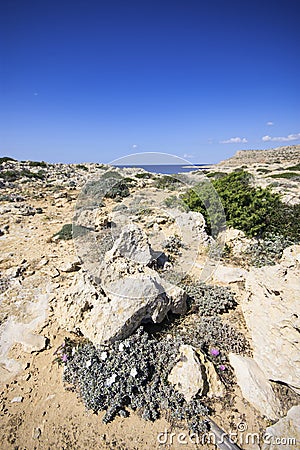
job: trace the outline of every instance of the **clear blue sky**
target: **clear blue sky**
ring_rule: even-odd
[[[300,144],[300,0],[246,1],[187,0],[183,1],[59,0],[2,0],[0,10],[0,153],[20,159],[41,159],[52,162],[108,161],[135,152],[163,152],[185,157],[195,163],[216,162],[232,155],[238,149],[272,148],[284,144]]]

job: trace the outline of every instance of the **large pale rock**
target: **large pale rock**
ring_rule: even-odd
[[[300,337],[299,333],[300,325],[299,310],[300,288],[300,266],[299,262],[300,246],[295,245],[285,250],[283,257],[279,265],[257,268],[252,268],[246,278],[246,289],[247,295],[241,302],[243,312],[252,340],[255,361],[270,380],[279,381],[290,385],[296,392],[300,393]]]
[[[265,374],[263,372],[252,358],[241,356],[230,352],[229,356],[230,364],[234,369],[238,384],[245,399],[249,401],[262,415],[274,420],[280,416],[280,405],[274,394],[271,384],[266,378]]]
[[[275,424],[267,428],[264,437],[264,442],[262,446],[262,450],[295,450],[300,447],[300,406],[293,406],[288,412],[286,417],[281,419]]]
[[[198,355],[203,367],[203,375],[205,383],[207,387],[207,397],[211,398],[214,397],[223,397],[225,394],[225,388],[218,375],[212,362],[208,360],[204,354],[200,351],[197,351]]]
[[[160,279],[150,268],[148,273],[139,273],[118,279],[110,284],[110,290],[107,284],[104,290],[90,279],[85,273],[78,275],[58,306],[60,309],[58,315],[61,326],[69,330],[80,329],[83,335],[89,339],[95,344],[102,344],[106,342],[112,342],[118,339],[122,339],[130,335],[141,323],[146,321],[161,322],[169,310],[175,313],[184,312],[186,307],[186,294],[179,288],[168,291],[160,284]]]
[[[184,397],[188,403],[198,392],[201,396],[204,386],[204,381],[202,375],[202,371],[200,362],[196,353],[194,349],[189,345],[181,345],[179,350],[180,354],[180,359],[173,368],[170,373],[168,377],[168,381],[175,386],[175,388],[178,392],[182,393]]]
[[[110,342],[127,337],[143,322],[152,321],[157,323],[161,322],[169,311],[179,314],[186,312],[186,294],[182,289],[163,280],[156,271],[147,266],[152,259],[152,252],[146,235],[135,225],[127,225],[123,230],[111,249],[105,253],[105,257],[98,265],[98,271],[84,272],[75,278],[73,285],[67,290],[59,304],[60,311],[58,315],[61,325],[69,330],[80,329],[84,336],[96,344]]]
[[[237,282],[244,281],[247,274],[247,271],[244,269],[235,267],[220,265],[218,265],[216,269],[213,273],[213,280],[218,283],[221,283],[228,284]]]
[[[140,228],[135,225],[131,224],[126,226],[122,231],[120,237],[115,241],[113,246],[111,250],[105,254],[105,261],[107,262],[117,257],[121,256],[133,261],[139,263],[146,265],[152,261],[152,255],[149,243],[147,238]]]
[[[211,398],[214,397],[222,397],[225,393],[224,386],[217,374],[213,365],[205,356],[201,351],[197,351],[191,345],[181,345],[179,349],[179,360],[172,369],[168,377],[168,381],[174,385],[176,390],[184,395],[185,399],[189,401],[197,394],[200,396],[205,395]]]

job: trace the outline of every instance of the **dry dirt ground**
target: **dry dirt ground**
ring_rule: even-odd
[[[175,428],[164,418],[153,423],[145,421],[133,412],[129,418],[117,418],[106,426],[101,420],[104,413],[97,415],[87,411],[75,392],[66,389],[62,380],[63,368],[56,363],[54,353],[68,334],[57,326],[55,315],[55,305],[57,293],[65,289],[71,284],[75,274],[58,271],[62,264],[76,257],[72,240],[53,241],[51,237],[60,230],[63,224],[71,223],[78,192],[74,190],[63,190],[63,198],[55,198],[52,192],[47,189],[39,188],[40,197],[33,186],[28,185],[26,202],[35,208],[42,207],[44,213],[31,216],[21,216],[15,213],[7,212],[1,215],[0,228],[4,229],[9,224],[9,232],[0,238],[1,246],[0,271],[5,274],[7,270],[21,268],[11,287],[4,292],[2,297],[0,321],[5,324],[11,314],[15,315],[16,323],[22,322],[37,325],[34,331],[47,338],[45,347],[38,351],[26,352],[21,344],[12,342],[6,357],[19,363],[21,370],[11,378],[7,372],[2,360],[0,368],[2,377],[5,381],[2,386],[0,410],[1,418],[0,445],[2,450],[15,449],[23,450],[44,449],[139,449],[170,448],[174,449],[189,448],[217,448],[213,445],[197,445],[187,440],[186,444],[177,443],[178,433],[187,431]],[[216,406],[215,421],[228,432],[235,432],[241,423],[246,423],[248,432],[262,432],[268,424],[265,420],[259,417],[242,397],[240,392],[237,388],[228,398],[221,400]],[[35,306],[41,307],[41,297],[46,303],[43,320],[35,322],[36,314]],[[165,436],[161,436],[161,445],[158,441],[158,433],[175,431],[176,435],[165,440]],[[10,402],[16,397],[22,397],[22,402]],[[258,447],[244,444],[243,448],[254,449]],[[11,207],[12,203],[4,202],[4,206]],[[240,436],[244,429],[239,429]]]

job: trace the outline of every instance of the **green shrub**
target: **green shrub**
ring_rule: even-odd
[[[212,225],[212,218],[217,225],[220,225],[220,214],[215,197],[209,198],[215,189],[223,205],[226,217],[227,226],[243,230],[248,237],[258,236],[262,236],[267,232],[272,232],[276,234],[282,234],[289,238],[299,233],[299,227],[293,217],[294,213],[299,214],[297,207],[293,207],[283,204],[280,200],[279,194],[274,193],[268,188],[254,187],[250,184],[252,176],[243,170],[239,170],[229,174],[219,179],[213,180],[203,188],[199,189],[195,188],[189,190],[182,198],[191,210],[198,211],[203,214],[207,224],[207,230],[213,234]],[[213,206],[209,212],[207,207],[213,202]]]
[[[268,173],[272,171],[269,169],[263,168],[259,168],[258,167],[257,172],[266,173]]]
[[[19,173],[16,171],[10,170],[6,170],[4,171],[0,171],[0,178],[1,178],[5,181],[12,182],[16,181],[19,177]]]
[[[126,197],[130,195],[130,192],[127,183],[122,179],[117,181],[110,187],[109,188],[105,194],[105,197],[118,200],[122,198]]]
[[[207,173],[207,175],[206,176],[210,178],[221,178],[227,175],[225,174],[227,173],[216,171],[218,172],[213,172]]]
[[[153,178],[153,175],[150,173],[146,172],[143,172],[135,174],[135,177],[141,179],[148,179]]]
[[[300,171],[300,163],[297,164],[293,166],[290,166],[290,167],[283,169],[285,170],[289,170],[294,171],[292,170]]]
[[[32,167],[42,167],[46,168],[47,167],[47,163],[44,161],[29,161],[29,166]]]
[[[57,232],[57,233],[53,235],[53,237],[58,236],[59,239],[62,240],[68,240],[72,239],[73,235],[72,228],[72,224],[65,224],[61,229],[61,230]]]
[[[18,161],[10,157],[4,156],[6,157],[0,157],[0,164],[2,164],[3,162],[14,161]]]
[[[183,201],[190,210],[200,212],[205,218],[207,232],[216,237],[220,231],[226,227],[226,220],[223,205],[217,192],[214,187],[213,183],[203,181],[180,196]],[[218,180],[214,180],[215,183]]]
[[[269,176],[272,178],[280,178],[289,179],[297,181],[300,181],[300,174],[295,172],[283,172],[285,173],[273,174]]]
[[[83,171],[88,171],[88,169],[85,165],[81,164],[77,164],[76,167],[78,169],[85,170]]]
[[[157,179],[155,183],[155,187],[159,189],[166,189],[173,190],[177,188],[181,184],[180,180],[173,176],[165,175],[163,175],[158,178]]]
[[[33,178],[40,179],[44,179],[45,177],[46,172],[42,170],[40,170],[36,173],[37,172],[31,172],[31,171],[27,169],[24,169],[20,171],[20,176],[22,177]]]

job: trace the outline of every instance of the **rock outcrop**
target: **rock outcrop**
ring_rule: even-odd
[[[278,421],[277,423],[267,428],[264,435],[264,442],[262,446],[262,450],[290,450],[294,449],[299,448],[300,440],[300,406],[293,406],[288,412],[286,416]]]
[[[62,301],[59,306],[61,310],[60,319],[61,325],[70,330],[78,329],[95,344],[110,342],[127,337],[143,322],[152,321],[157,323],[161,322],[169,311],[179,314],[185,312],[186,306],[186,295],[182,289],[164,281],[157,272],[148,266],[152,259],[152,251],[145,234],[135,225],[129,225],[122,232],[110,251],[106,252],[104,264],[100,267],[98,284],[86,271],[78,275],[70,289],[66,292]]]
[[[294,146],[284,146],[272,149],[266,150],[241,150],[237,152],[234,156],[226,160],[220,162],[218,165],[223,166],[236,166],[252,164],[257,163],[298,163],[300,159],[300,145],[296,145]]]
[[[249,401],[260,413],[263,416],[273,419],[280,417],[280,404],[276,398],[270,382],[266,378],[266,377],[254,359],[231,353],[229,356],[230,364],[234,369],[238,384],[245,399]]]
[[[280,264],[259,268],[251,268],[246,278],[246,288],[247,296],[243,299],[241,304],[243,312],[251,337],[254,351],[253,355],[255,360],[268,379],[285,383],[299,393],[300,389],[300,333],[299,303],[300,295],[300,245],[295,245],[284,250]]]
[[[209,397],[222,397],[225,391],[224,387],[215,370],[213,365],[205,356],[201,351],[197,352],[191,345],[181,345],[179,349],[179,360],[172,369],[168,377],[168,381],[174,385],[176,390],[181,393],[188,402],[197,395],[199,396],[206,395]]]

